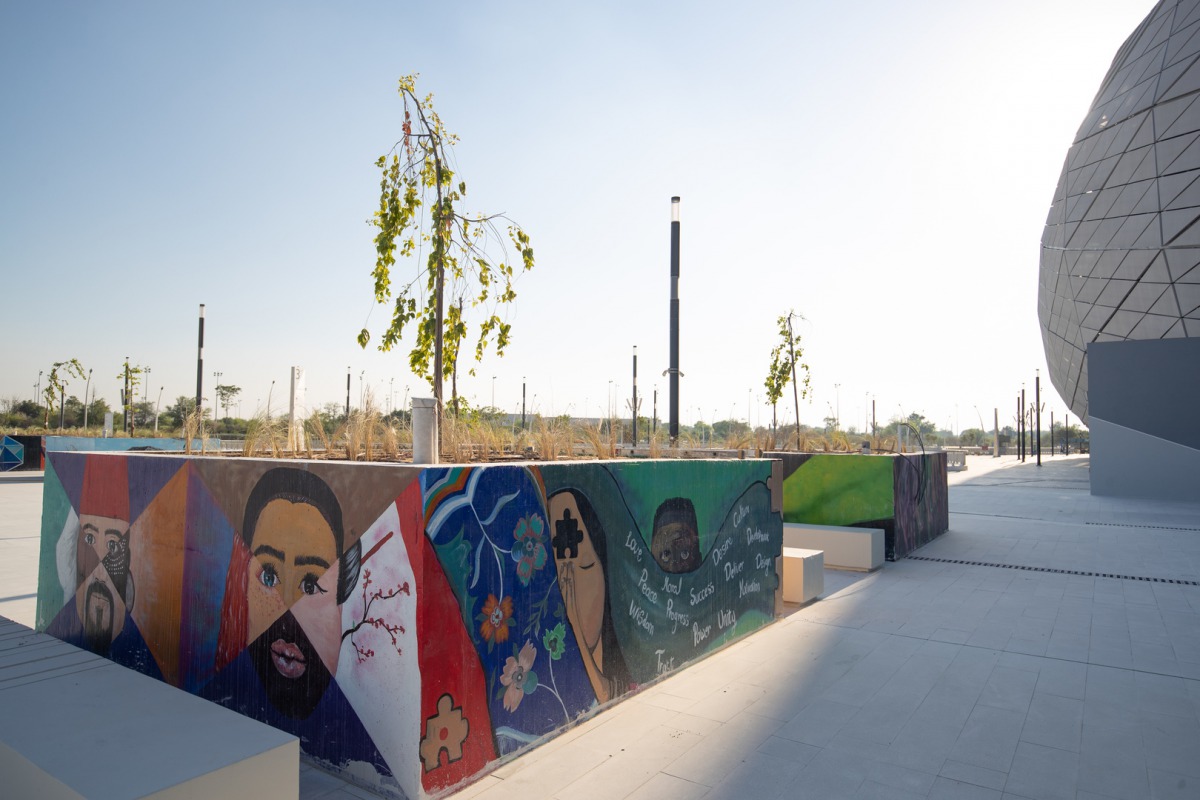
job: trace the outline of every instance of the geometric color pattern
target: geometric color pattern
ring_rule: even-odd
[[[6,471],[18,468],[24,463],[24,445],[8,436],[4,436],[0,448],[0,471]]]
[[[1087,345],[1092,342],[1200,337],[1200,0],[1162,0],[1121,46],[1067,154],[1043,234],[1040,265],[1038,314],[1051,381],[1074,413],[1086,421],[1088,413]]]

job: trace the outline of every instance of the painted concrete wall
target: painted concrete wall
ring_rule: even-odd
[[[601,707],[772,621],[778,584],[774,564],[783,544],[779,492],[771,492],[771,461],[656,461],[450,467],[53,452],[47,455],[38,608],[39,629],[296,735],[306,756],[364,786],[393,796],[420,797],[469,781],[523,748],[549,738]]]
[[[826,454],[775,452],[766,455],[781,461],[783,478],[783,517],[786,522],[877,528],[884,529],[886,559],[897,560],[948,530],[948,497],[945,453],[892,455]]]
[[[1195,412],[1200,396],[1200,338],[1093,343],[1088,346],[1090,452],[1091,493],[1099,495],[1190,501],[1200,498],[1200,417]]]

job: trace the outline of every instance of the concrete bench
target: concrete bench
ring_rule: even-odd
[[[7,797],[71,798],[170,798],[174,800],[214,797],[295,798],[299,792],[299,750],[297,738],[60,641],[0,616],[0,776],[0,795]]]
[[[819,525],[800,523],[783,523],[783,544],[785,548],[818,549],[824,551],[824,562],[826,567],[840,569],[872,571],[882,566],[885,559],[885,533],[883,529]]]
[[[824,592],[824,564],[822,551],[790,547],[785,546],[782,551],[782,585],[783,601],[791,603],[806,603],[819,597]]]

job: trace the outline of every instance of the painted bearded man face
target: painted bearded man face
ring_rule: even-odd
[[[94,652],[104,654],[123,629],[126,613],[126,593],[129,586],[129,521],[91,514],[82,514],[77,542],[76,563],[76,608],[83,630],[84,644]]]

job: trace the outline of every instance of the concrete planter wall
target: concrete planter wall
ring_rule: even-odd
[[[393,796],[424,797],[461,785],[637,689],[772,621],[776,603],[776,560],[782,548],[781,492],[767,460],[596,462],[450,467],[121,454],[47,453],[37,628],[296,735],[306,756],[355,782]]]
[[[948,530],[948,498],[946,456],[944,452],[899,455],[823,454],[775,452],[766,455],[781,462],[783,471],[783,514],[785,522],[877,528],[885,530],[885,554],[888,561],[900,559]]]

